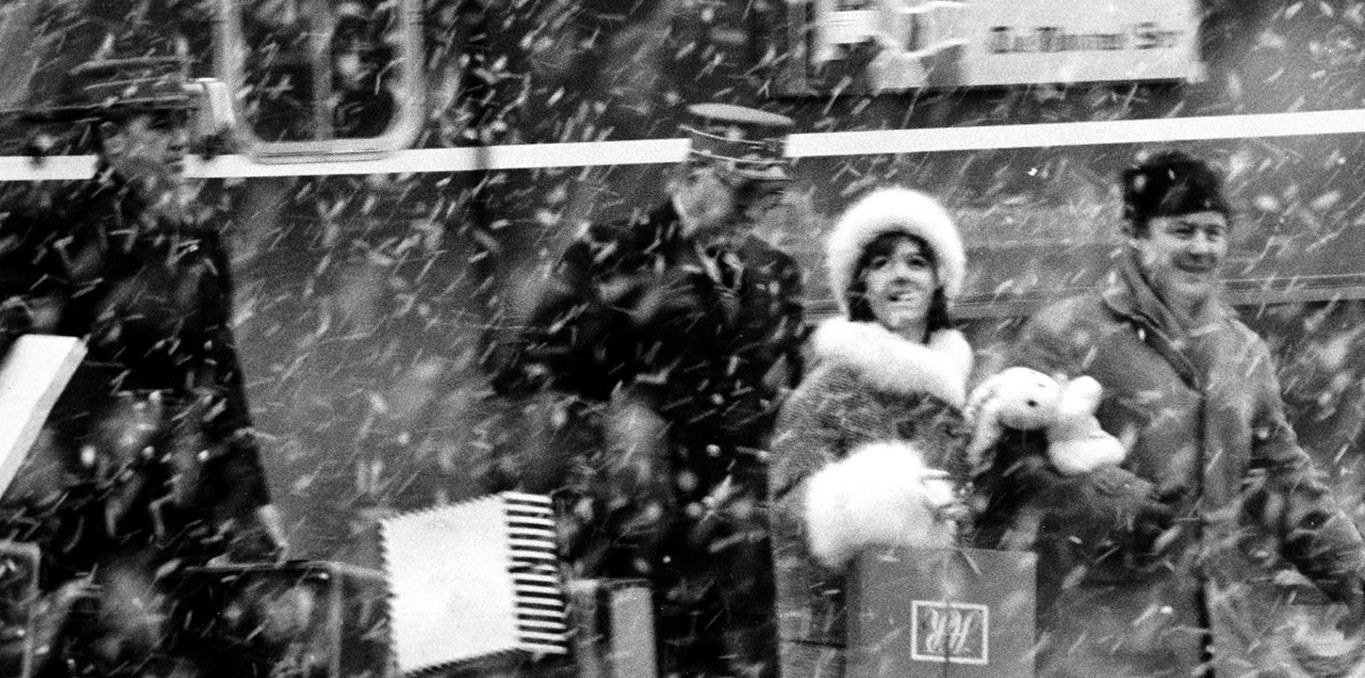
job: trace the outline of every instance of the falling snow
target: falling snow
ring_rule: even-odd
[[[206,180],[196,199],[229,242],[235,290],[232,322],[266,474],[290,539],[289,558],[342,563],[367,573],[382,567],[377,519],[507,489],[554,492],[576,481],[588,444],[564,431],[565,413],[548,404],[495,393],[489,380],[544,287],[545,273],[584,224],[628,216],[664,200],[664,166],[619,166]],[[334,141],[374,136],[412,100],[397,90],[404,69],[418,69],[423,105],[413,146],[427,148],[677,138],[685,104],[709,101],[740,103],[789,114],[802,132],[841,132],[1365,109],[1365,1],[1204,0],[1201,47],[1208,73],[1199,82],[1083,84],[869,93],[850,83],[803,95],[786,90],[793,50],[781,0],[420,0],[420,62],[399,64],[392,25],[370,26],[355,37],[378,66],[349,91],[336,79],[330,105],[351,107],[322,119]],[[1227,278],[1241,316],[1267,339],[1278,362],[1279,382],[1297,433],[1359,525],[1365,525],[1361,445],[1365,438],[1365,195],[1365,143],[1358,134],[1314,134],[1190,141],[1179,144],[1226,166],[1237,209]],[[835,310],[823,278],[822,243],[832,217],[869,187],[898,182],[938,195],[959,219],[972,258],[960,314],[986,371],[1019,329],[1018,319],[1045,298],[1097,286],[1121,243],[1113,179],[1138,149],[1125,144],[803,158],[782,219],[765,224],[762,236],[795,256],[805,268],[811,322]],[[12,108],[56,96],[60,75],[104,46],[107,37],[150,36],[140,47],[164,48],[176,26],[200,76],[219,68],[212,32],[215,3],[204,0],[5,0],[0,18],[30,26],[25,49],[0,43],[0,104]],[[353,632],[382,647],[374,582],[361,576],[300,571],[218,604],[229,635],[251,636],[278,659],[273,676],[322,676],[319,624],[332,586],[351,586]],[[240,1],[246,44],[242,110],[263,137],[294,142],[319,138],[310,72],[287,61],[307,52],[307,0]],[[143,592],[114,575],[106,586],[128,644],[143,643],[160,618]],[[11,116],[0,122],[0,155],[23,156],[38,137]],[[57,186],[8,180],[0,189],[14,205],[51,200]],[[79,129],[49,125],[40,129],[52,153],[87,152]],[[471,670],[469,675],[568,675],[563,666],[511,666]]]

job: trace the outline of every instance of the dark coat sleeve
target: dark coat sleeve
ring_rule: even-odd
[[[802,350],[810,328],[805,324],[804,283],[802,268],[792,257],[780,253],[780,262],[774,279],[780,293],[776,297],[778,319],[768,343],[774,352],[769,364],[785,360],[786,372],[781,383],[773,385],[780,388],[793,388],[802,381],[805,373],[805,365]]]
[[[1277,378],[1271,369],[1272,363],[1263,342],[1256,341],[1256,383],[1260,389],[1252,449],[1251,504],[1264,512],[1259,518],[1280,536],[1284,558],[1332,597],[1343,601],[1360,594],[1360,582],[1365,573],[1365,546],[1354,521],[1338,507],[1328,486],[1306,452],[1298,445],[1296,436],[1287,420]]]
[[[59,250],[55,245],[62,237],[68,217],[57,209],[20,204],[6,214],[0,222],[0,356],[22,334],[45,330],[37,326],[39,309],[49,303],[58,303],[64,295],[67,281]]]
[[[32,331],[34,322],[31,308],[22,297],[16,296],[0,298],[0,356],[7,354],[14,343],[19,337]]]
[[[612,306],[613,294],[625,295],[630,290],[609,288],[604,293],[595,281],[603,275],[603,267],[613,257],[616,239],[611,227],[594,227],[570,244],[552,270],[539,299],[525,326],[512,341],[506,357],[498,367],[493,380],[495,389],[503,393],[529,393],[551,386],[571,391],[590,390],[582,387],[602,361],[603,342],[610,334],[613,323],[619,322],[619,312]],[[623,288],[630,282],[622,281]]]
[[[851,394],[830,383],[829,372],[817,370],[794,391],[781,408],[771,445],[772,457],[769,474],[770,528],[773,557],[776,619],[784,665],[799,664],[803,650],[792,643],[797,640],[825,644],[836,649],[844,644],[843,630],[844,604],[842,573],[829,570],[810,555],[805,508],[806,480],[815,472],[838,459],[846,451],[848,431],[837,423]]]
[[[260,457],[259,439],[254,430],[247,403],[244,380],[231,327],[231,311],[233,304],[233,289],[228,252],[220,237],[214,231],[204,234],[203,239],[212,273],[204,278],[200,304],[209,337],[205,362],[212,390],[216,395],[204,419],[206,431],[214,438],[224,442],[224,454],[214,462],[218,467],[208,476],[218,480],[211,490],[215,504],[233,513],[249,513],[252,509],[272,503]]]
[[[795,390],[780,410],[770,448],[773,454],[770,487],[775,510],[785,515],[800,516],[803,501],[800,488],[804,480],[816,471],[839,459],[846,451],[848,432],[842,422],[846,418],[843,414],[856,396],[827,371],[814,377]]]
[[[1047,435],[1037,431],[1006,431],[990,453],[991,464],[975,479],[983,504],[975,536],[978,546],[993,548],[1003,546],[1024,547],[1032,544],[1038,528],[1064,531],[1054,537],[1091,550],[1104,543],[1130,552],[1147,550],[1168,525],[1174,511],[1153,495],[1153,483],[1120,466],[1106,466],[1089,473],[1066,476],[1055,469],[1046,457]],[[1052,309],[1030,320],[1004,364],[1035,369],[1045,374],[1075,377],[1084,373],[1084,347],[1076,345],[1065,314]]]

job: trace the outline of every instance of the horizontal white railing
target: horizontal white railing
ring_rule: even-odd
[[[1365,110],[1327,111],[1131,120],[793,134],[786,149],[792,158],[964,151],[1007,148],[1132,144],[1201,140],[1365,133]],[[667,139],[507,145],[498,146],[403,150],[379,159],[261,164],[244,155],[223,155],[207,161],[192,156],[186,171],[192,176],[206,178],[433,173],[516,170],[614,165],[663,164],[679,161],[686,153],[686,139]],[[70,180],[93,175],[94,156],[56,156],[37,161],[23,156],[0,157],[0,181]]]

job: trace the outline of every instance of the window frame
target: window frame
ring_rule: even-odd
[[[244,85],[244,64],[236,57],[246,53],[242,25],[241,0],[218,0],[213,36],[215,58],[214,75],[226,83],[232,94],[232,138],[239,151],[260,163],[340,162],[378,159],[411,146],[422,130],[425,117],[425,84],[422,79],[422,59],[421,0],[394,0],[400,36],[396,58],[403,64],[395,84],[395,113],[386,130],[376,137],[315,139],[306,141],[268,141],[261,138],[249,123],[242,110],[242,99],[238,94]],[[309,46],[316,81],[320,73],[319,59],[327,59],[317,40],[317,33],[312,33]],[[306,0],[314,19],[327,0]],[[315,119],[322,114],[319,91],[313,93],[312,109]],[[330,120],[325,120],[324,126],[330,129]]]

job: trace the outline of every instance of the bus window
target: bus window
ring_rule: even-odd
[[[420,1],[412,0],[220,0],[214,34],[216,51],[215,72],[234,91],[235,122],[233,136],[243,152],[262,162],[301,162],[368,159],[411,145],[422,125],[424,85],[421,80]]]

